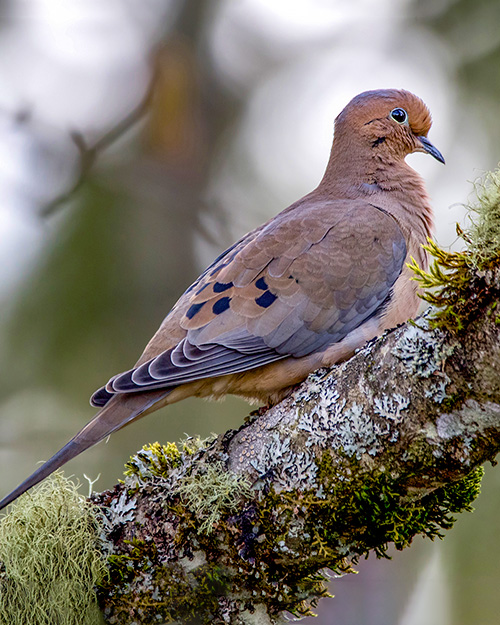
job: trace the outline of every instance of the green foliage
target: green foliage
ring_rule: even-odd
[[[96,508],[77,492],[77,486],[60,474],[56,474],[22,497],[0,521],[0,625],[96,625],[103,620],[96,602],[94,586],[105,577],[105,561],[98,547],[100,528]]]
[[[413,258],[409,266],[415,272],[415,277],[424,291],[421,297],[437,308],[431,320],[431,327],[444,328],[453,333],[458,334],[463,330],[483,311],[489,309],[492,314],[497,305],[499,294],[492,276],[500,261],[500,168],[494,172],[488,174],[482,182],[476,184],[477,201],[468,207],[471,226],[465,233],[457,224],[458,235],[467,243],[467,249],[462,252],[451,252],[443,250],[430,240],[425,248],[433,259],[428,271],[421,269]]]
[[[121,241],[110,237],[123,211],[123,197],[98,184],[88,184],[78,197],[77,205],[69,211],[52,245],[48,246],[20,290],[8,321],[7,348],[18,378],[26,381],[26,375],[33,375],[38,382],[53,384],[66,391],[88,373],[88,362],[93,362],[91,376],[101,371],[104,377],[113,365],[118,352],[122,354],[127,349],[126,333],[123,327],[123,289],[121,281],[123,275],[130,275],[127,258],[120,248]],[[114,350],[102,350],[102,344],[113,344]]]

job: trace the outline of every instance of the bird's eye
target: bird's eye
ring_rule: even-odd
[[[407,122],[408,120],[408,115],[406,111],[404,109],[400,108],[396,108],[391,111],[390,116],[391,118],[399,124],[403,124]]]

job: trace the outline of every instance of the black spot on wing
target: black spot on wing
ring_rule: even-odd
[[[233,282],[223,283],[219,282],[215,282],[213,286],[213,289],[214,293],[220,293],[225,291],[229,289],[233,286]]]
[[[222,297],[224,298],[221,298],[215,302],[212,308],[213,313],[217,315],[220,314],[226,310],[229,309],[230,305],[231,298],[227,297]]]
[[[205,304],[206,302],[196,304],[192,304],[185,314],[188,319],[192,319],[200,310]]]
[[[256,281],[255,286],[259,289],[264,291],[267,290],[268,287],[263,276]]]
[[[268,290],[267,289],[260,297],[255,300],[257,304],[263,308],[267,308],[272,305],[272,304],[277,298],[277,296],[272,293]]]

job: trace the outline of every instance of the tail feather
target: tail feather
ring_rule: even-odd
[[[70,460],[108,436],[134,420],[144,415],[153,406],[167,395],[170,391],[160,391],[136,394],[114,396],[90,422],[64,446],[16,488],[0,501],[0,509],[4,508],[32,487],[36,485]]]

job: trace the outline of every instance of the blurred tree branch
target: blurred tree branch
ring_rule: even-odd
[[[148,113],[154,96],[157,79],[157,70],[153,69],[148,88],[140,103],[127,115],[98,139],[93,145],[88,145],[84,135],[76,129],[70,133],[70,137],[79,152],[78,171],[76,179],[70,189],[56,197],[43,207],[40,212],[41,216],[48,217],[58,210],[78,192],[92,170],[97,160],[103,152],[121,138]]]
[[[191,0],[183,0],[177,20],[176,29],[168,37],[164,44],[151,52],[152,64],[151,76],[147,90],[138,105],[90,146],[83,133],[74,129],[69,136],[78,151],[78,171],[74,183],[68,190],[54,198],[40,210],[41,216],[48,217],[59,209],[79,191],[93,170],[100,156],[140,121],[152,111],[160,121],[164,132],[179,123],[180,109],[168,110],[170,105],[174,101],[174,107],[179,103],[174,100],[180,90],[183,104],[187,112],[186,118],[193,113],[192,109],[198,107],[197,94],[200,85],[193,86],[190,82],[196,72],[194,65],[195,52],[205,27],[207,7],[201,3]],[[191,131],[196,134],[196,156],[191,155],[191,160],[186,165],[196,174],[203,170],[208,158],[208,150],[204,149],[204,136],[195,120],[191,119]],[[214,107],[210,115],[212,124],[217,128],[224,116],[220,107]],[[208,80],[204,86],[215,93],[220,88],[216,80]],[[189,143],[191,136],[179,136],[177,140]],[[160,99],[159,107],[155,108],[153,104],[156,97]],[[154,129],[160,132],[160,140],[162,129],[153,122]],[[205,73],[210,75],[210,67],[205,67]],[[171,120],[167,117],[169,113],[175,113]],[[173,154],[174,159],[178,158],[179,154]],[[164,97],[167,90],[167,103]],[[174,67],[173,75],[170,71]]]

